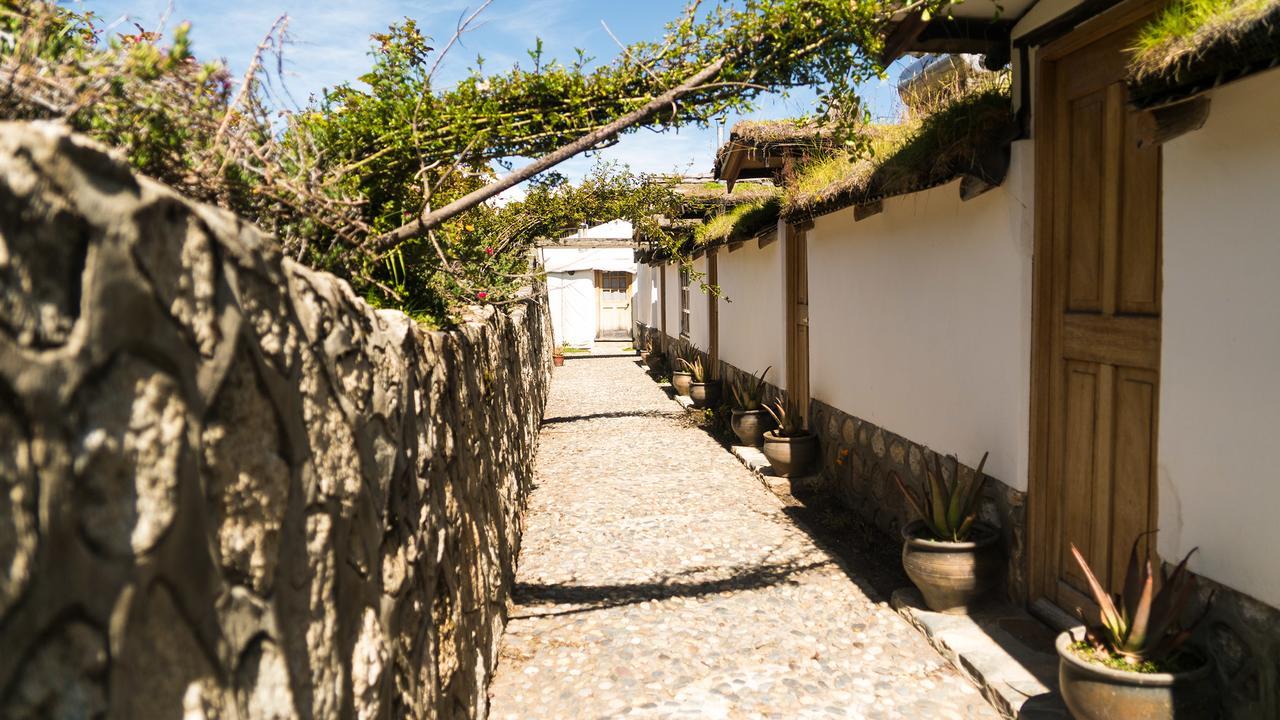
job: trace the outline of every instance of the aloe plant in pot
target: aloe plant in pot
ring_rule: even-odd
[[[730,387],[733,403],[731,415],[731,429],[743,444],[749,446],[757,446],[762,443],[764,433],[773,428],[772,418],[763,406],[766,387],[764,380],[772,366],[768,366],[763,372],[752,375],[749,379],[742,382],[733,382]]]
[[[965,614],[1000,581],[1003,570],[1003,556],[998,531],[977,520],[982,491],[986,481],[984,469],[988,454],[984,455],[972,477],[962,480],[958,458],[952,455],[952,469],[950,482],[943,475],[936,454],[931,467],[927,458],[923,464],[928,488],[923,498],[895,472],[890,473],[912,509],[920,518],[904,526],[902,559],[904,571],[920,591],[929,610],[951,614]]]
[[[688,371],[690,376],[689,395],[695,408],[709,408],[718,404],[721,396],[721,388],[720,381],[711,379],[708,372],[700,358],[696,357],[691,360],[681,360],[682,364]]]
[[[1146,532],[1134,540],[1121,593],[1114,595],[1106,591],[1082,554],[1072,543],[1071,551],[1086,580],[1097,609],[1098,622],[1083,630],[1067,631],[1057,637],[1056,648],[1060,659],[1059,678],[1062,697],[1074,717],[1084,720],[1119,717],[1182,720],[1218,717],[1219,705],[1213,682],[1211,660],[1186,648],[1193,628],[1209,609],[1207,604],[1197,619],[1185,627],[1179,623],[1196,593],[1196,578],[1186,569],[1192,551],[1169,573],[1161,572],[1158,583],[1150,559],[1139,556],[1139,545]]]
[[[802,475],[811,469],[818,454],[818,446],[817,437],[803,428],[803,421],[797,408],[791,403],[780,400],[762,406],[776,424],[776,428],[763,434],[763,453],[769,461],[775,474],[782,477],[792,477]]]
[[[689,396],[692,380],[691,372],[687,369],[679,369],[687,366],[688,362],[693,356],[692,349],[682,344],[675,349],[675,362],[672,367],[671,380],[672,385],[678,395]]]

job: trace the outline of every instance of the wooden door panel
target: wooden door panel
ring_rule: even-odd
[[[1058,559],[1061,577],[1069,584],[1086,593],[1088,585],[1069,550],[1074,543],[1091,562],[1105,550],[1096,546],[1098,517],[1095,511],[1095,500],[1101,493],[1097,461],[1098,448],[1096,444],[1103,366],[1096,363],[1071,362],[1066,364],[1064,370],[1062,459],[1061,464],[1062,489],[1060,510],[1062,533]]]
[[[1068,175],[1070,204],[1068,208],[1066,236],[1067,270],[1067,309],[1074,311],[1098,311],[1102,308],[1103,226],[1102,210],[1105,172],[1104,161],[1106,106],[1105,90],[1099,91],[1070,102],[1067,115],[1069,132]]]
[[[1150,529],[1150,510],[1154,505],[1154,473],[1156,410],[1158,391],[1158,374],[1150,370],[1135,368],[1119,368],[1116,372],[1115,400],[1114,465],[1111,473],[1117,480],[1111,494],[1116,511],[1112,518],[1112,534],[1116,541],[1110,552],[1110,575],[1113,585],[1122,584],[1129,551],[1134,538]]]
[[[1119,248],[1116,310],[1122,314],[1157,315],[1160,311],[1160,270],[1162,259],[1160,253],[1159,183],[1148,182],[1150,177],[1161,177],[1160,153],[1157,146],[1140,147],[1135,139],[1142,136],[1142,125],[1155,122],[1148,114],[1128,113],[1125,136],[1123,165],[1125,172],[1122,182],[1123,201],[1121,235],[1125,239]]]

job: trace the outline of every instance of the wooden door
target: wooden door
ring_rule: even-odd
[[[786,390],[808,428],[809,394],[809,310],[807,263],[807,244],[805,230],[787,223],[785,230],[785,260],[787,316],[787,347]]]
[[[631,274],[626,272],[612,272],[596,271],[598,295],[598,320],[597,339],[626,339],[630,337],[630,322],[631,318],[630,297]]]
[[[1161,259],[1159,216],[1160,155],[1158,146],[1139,147],[1138,138],[1145,116],[1128,107],[1124,83],[1126,53],[1137,25],[1153,8],[1128,4],[1043,50],[1037,113],[1036,363],[1033,396],[1037,425],[1033,449],[1032,591],[1069,611],[1091,607],[1086,582],[1069,550],[1074,542],[1109,588],[1121,584],[1130,546],[1138,535],[1154,527],[1156,508],[1156,433],[1159,379]]]

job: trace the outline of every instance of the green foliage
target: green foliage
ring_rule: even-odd
[[[1132,67],[1139,76],[1158,72],[1176,58],[1188,52],[1194,52],[1198,39],[1230,33],[1237,27],[1246,27],[1248,23],[1278,6],[1276,0],[1175,0],[1140,29],[1132,47]]]
[[[962,482],[960,477],[958,457],[951,456],[952,464],[951,481],[946,481],[942,474],[940,464],[935,454],[932,469],[926,459],[924,466],[928,484],[928,491],[923,500],[912,488],[908,487],[896,472],[890,473],[907,501],[923,521],[926,527],[936,540],[952,542],[963,542],[968,539],[977,517],[982,490],[987,480],[983,470],[989,453],[984,454],[972,478]]]
[[[780,196],[773,196],[755,200],[737,205],[725,212],[713,217],[695,230],[695,240],[697,244],[702,245],[725,241],[747,239],[776,223],[780,207]]]
[[[764,380],[771,368],[770,366],[758,374],[753,374],[749,379],[742,382],[735,381],[730,386],[734,409],[746,411],[760,410],[767,387]]]
[[[678,359],[681,364],[690,375],[692,382],[701,384],[706,382],[706,371],[702,359],[696,356],[690,360],[683,358]]]
[[[772,403],[764,404],[763,409],[769,414],[776,424],[775,434],[781,437],[788,438],[799,437],[807,434],[803,427],[803,421],[796,405],[790,400],[779,399]]]
[[[1099,624],[1089,627],[1086,639],[1097,652],[1123,661],[1134,669],[1145,663],[1162,664],[1178,652],[1190,637],[1197,621],[1186,627],[1179,626],[1180,618],[1196,592],[1196,578],[1186,568],[1189,558],[1197,549],[1192,549],[1170,574],[1162,571],[1158,590],[1150,558],[1139,557],[1139,544],[1143,535],[1138,536],[1132,546],[1122,593],[1114,595],[1106,591],[1079,550],[1072,544],[1072,553],[1088,582],[1093,599],[1099,608]]]

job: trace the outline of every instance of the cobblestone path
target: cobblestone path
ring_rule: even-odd
[[[540,445],[536,489],[531,496],[513,610],[491,688],[490,718],[562,719],[624,717],[737,718],[995,718],[980,695],[887,606],[869,600],[866,590],[783,513],[781,502],[706,433],[683,422],[683,411],[628,357],[571,356],[555,374]]]

